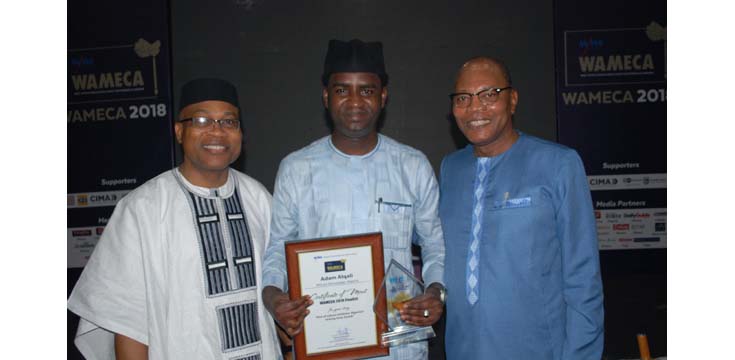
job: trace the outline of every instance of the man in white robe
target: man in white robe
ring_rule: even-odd
[[[165,172],[134,190],[118,203],[102,236],[68,301],[68,308],[81,317],[75,343],[86,359],[217,359],[260,360],[281,359],[274,321],[263,305],[259,295],[262,290],[262,257],[267,244],[271,218],[271,196],[263,185],[248,176],[229,167],[240,155],[242,141],[236,88],[229,83],[218,79],[197,79],[183,85],[180,105],[179,120],[175,125],[176,139],[183,147],[184,161],[178,168]]]

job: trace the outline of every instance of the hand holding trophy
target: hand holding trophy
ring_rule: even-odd
[[[411,299],[421,297],[424,293],[424,284],[413,276],[411,272],[394,260],[391,260],[376,298],[374,310],[379,319],[388,325],[389,331],[381,335],[381,343],[385,346],[395,346],[407,343],[424,340],[436,336],[431,326],[419,326],[410,324],[418,321],[406,321],[401,316],[401,310],[405,315],[407,305]],[[435,321],[429,321],[431,314],[428,309],[424,309],[419,319],[423,319],[429,324]],[[387,307],[382,310],[377,305],[382,296],[387,300]],[[403,316],[408,320],[411,316]],[[440,317],[440,313],[433,315]]]

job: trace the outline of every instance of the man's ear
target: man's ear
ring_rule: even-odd
[[[511,106],[510,111],[511,109],[511,114],[514,114],[516,110],[516,106],[517,106],[519,98],[519,94],[518,91],[514,88],[512,88],[511,91]]]
[[[175,133],[176,141],[180,144],[182,143],[183,133],[183,124],[180,122],[176,122],[174,126],[175,126]]]
[[[383,86],[381,92],[381,109],[385,107],[387,101],[388,95],[388,91],[387,87]]]
[[[322,99],[324,107],[327,109],[329,108],[329,96],[328,89],[325,87],[322,92]]]

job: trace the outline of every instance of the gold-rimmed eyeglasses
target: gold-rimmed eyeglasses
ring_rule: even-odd
[[[214,119],[201,116],[193,117],[180,120],[182,122],[191,121],[192,127],[196,128],[201,129],[207,128],[213,126],[215,123],[220,125],[221,128],[228,130],[238,130],[240,126],[240,120],[231,118],[218,119]]]

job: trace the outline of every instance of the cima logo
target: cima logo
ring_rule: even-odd
[[[619,181],[615,178],[590,178],[589,181],[589,186],[608,185],[616,185]]]
[[[86,194],[80,194],[78,195],[77,196],[77,201],[78,205],[83,206],[89,205],[88,204],[88,195]]]

